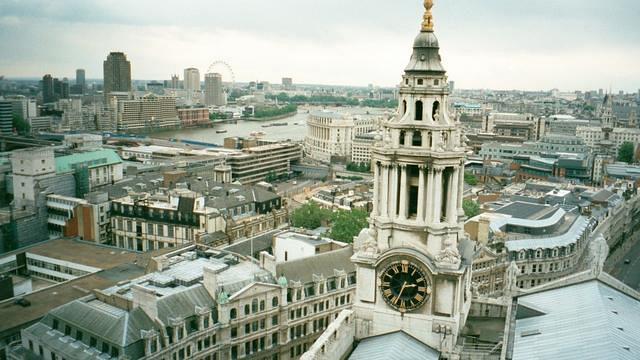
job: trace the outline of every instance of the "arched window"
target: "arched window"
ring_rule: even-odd
[[[405,137],[406,133],[403,129],[401,132],[400,130],[400,134],[399,143],[401,145],[405,145]]]
[[[244,315],[246,315],[250,314],[250,307],[247,303],[244,307]]]
[[[543,250],[539,249],[537,250],[536,251],[536,258],[541,258],[542,256],[542,251]]]
[[[418,121],[422,121],[423,119],[423,102],[419,100],[415,102],[415,120]]]
[[[237,310],[235,308],[231,308],[233,309],[230,309],[230,319],[236,319],[237,317]]]
[[[438,121],[439,119],[439,107],[440,105],[438,101],[435,101],[433,105],[432,114],[432,118],[434,121]]]
[[[412,141],[412,146],[419,147],[423,146],[422,145],[422,135],[420,131],[415,131],[413,132]]]
[[[263,300],[260,301],[260,306],[259,310],[262,311],[266,310],[265,309],[265,301]]]
[[[272,300],[272,307],[277,307],[279,303],[278,297],[273,297]]]
[[[407,104],[406,100],[403,100],[402,105],[402,113],[403,115],[406,114],[407,108]]]
[[[258,301],[257,299],[254,299],[253,298],[251,307],[252,313],[254,313],[258,311]]]

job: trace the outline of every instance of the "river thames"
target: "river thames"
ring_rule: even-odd
[[[248,137],[253,132],[265,132],[262,138],[272,140],[280,140],[303,141],[307,133],[306,122],[309,116],[308,111],[315,111],[323,108],[303,108],[301,107],[296,115],[282,119],[266,121],[254,121],[238,120],[234,123],[219,123],[210,128],[203,128],[185,129],[173,131],[163,132],[153,134],[153,138],[169,139],[192,140],[221,145],[224,143],[224,138],[231,137]],[[347,113],[355,115],[375,114],[380,115],[390,111],[389,109],[353,108],[327,108],[327,110]],[[286,126],[264,126],[274,124],[275,123],[287,123]]]

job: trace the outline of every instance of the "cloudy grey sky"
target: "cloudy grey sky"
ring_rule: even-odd
[[[422,0],[184,0],[178,1],[134,0],[0,0],[0,74],[14,77],[37,76],[47,73],[60,77],[73,77],[75,68],[86,68],[88,78],[102,78],[102,62],[110,50],[124,51],[132,63],[133,78],[138,79],[168,79],[173,72],[181,75],[185,67],[196,66],[204,73],[213,60],[223,60],[232,65],[238,81],[261,80],[279,82],[281,77],[290,76],[300,83],[392,86],[398,83],[403,69],[409,58],[411,44],[419,28],[422,12]],[[434,9],[436,30],[442,49],[443,62],[451,78],[462,88],[537,89],[559,88],[563,90],[609,88],[636,91],[640,86],[640,0],[436,0]]]

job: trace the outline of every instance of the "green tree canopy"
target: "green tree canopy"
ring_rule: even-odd
[[[330,210],[324,209],[317,204],[311,201],[310,201],[293,211],[290,217],[292,226],[312,230],[321,226],[323,221],[326,221],[330,219],[332,215]]]
[[[475,216],[479,214],[480,212],[480,207],[478,203],[474,201],[468,199],[464,199],[463,202],[463,208],[466,216],[470,218]]]
[[[623,162],[630,164],[633,162],[634,154],[634,144],[630,142],[624,142],[620,147],[618,151],[618,155],[617,160]]]
[[[358,235],[362,229],[368,227],[367,216],[368,218],[368,212],[360,209],[354,209],[350,210],[340,210],[333,213],[331,219],[332,221],[331,228],[325,235],[332,239],[348,243],[352,243],[353,237]]]
[[[12,124],[13,128],[15,128],[19,134],[24,135],[29,134],[30,132],[30,126],[28,122],[27,122],[21,117],[17,115],[14,115],[12,120]]]
[[[469,172],[465,172],[464,175],[464,180],[468,185],[473,186],[477,185],[478,181],[476,176],[473,173]]]

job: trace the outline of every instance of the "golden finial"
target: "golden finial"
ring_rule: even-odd
[[[433,5],[433,0],[424,0],[425,13],[424,13],[422,25],[422,30],[424,31],[428,31],[433,30],[433,17],[431,9],[432,9]]]

